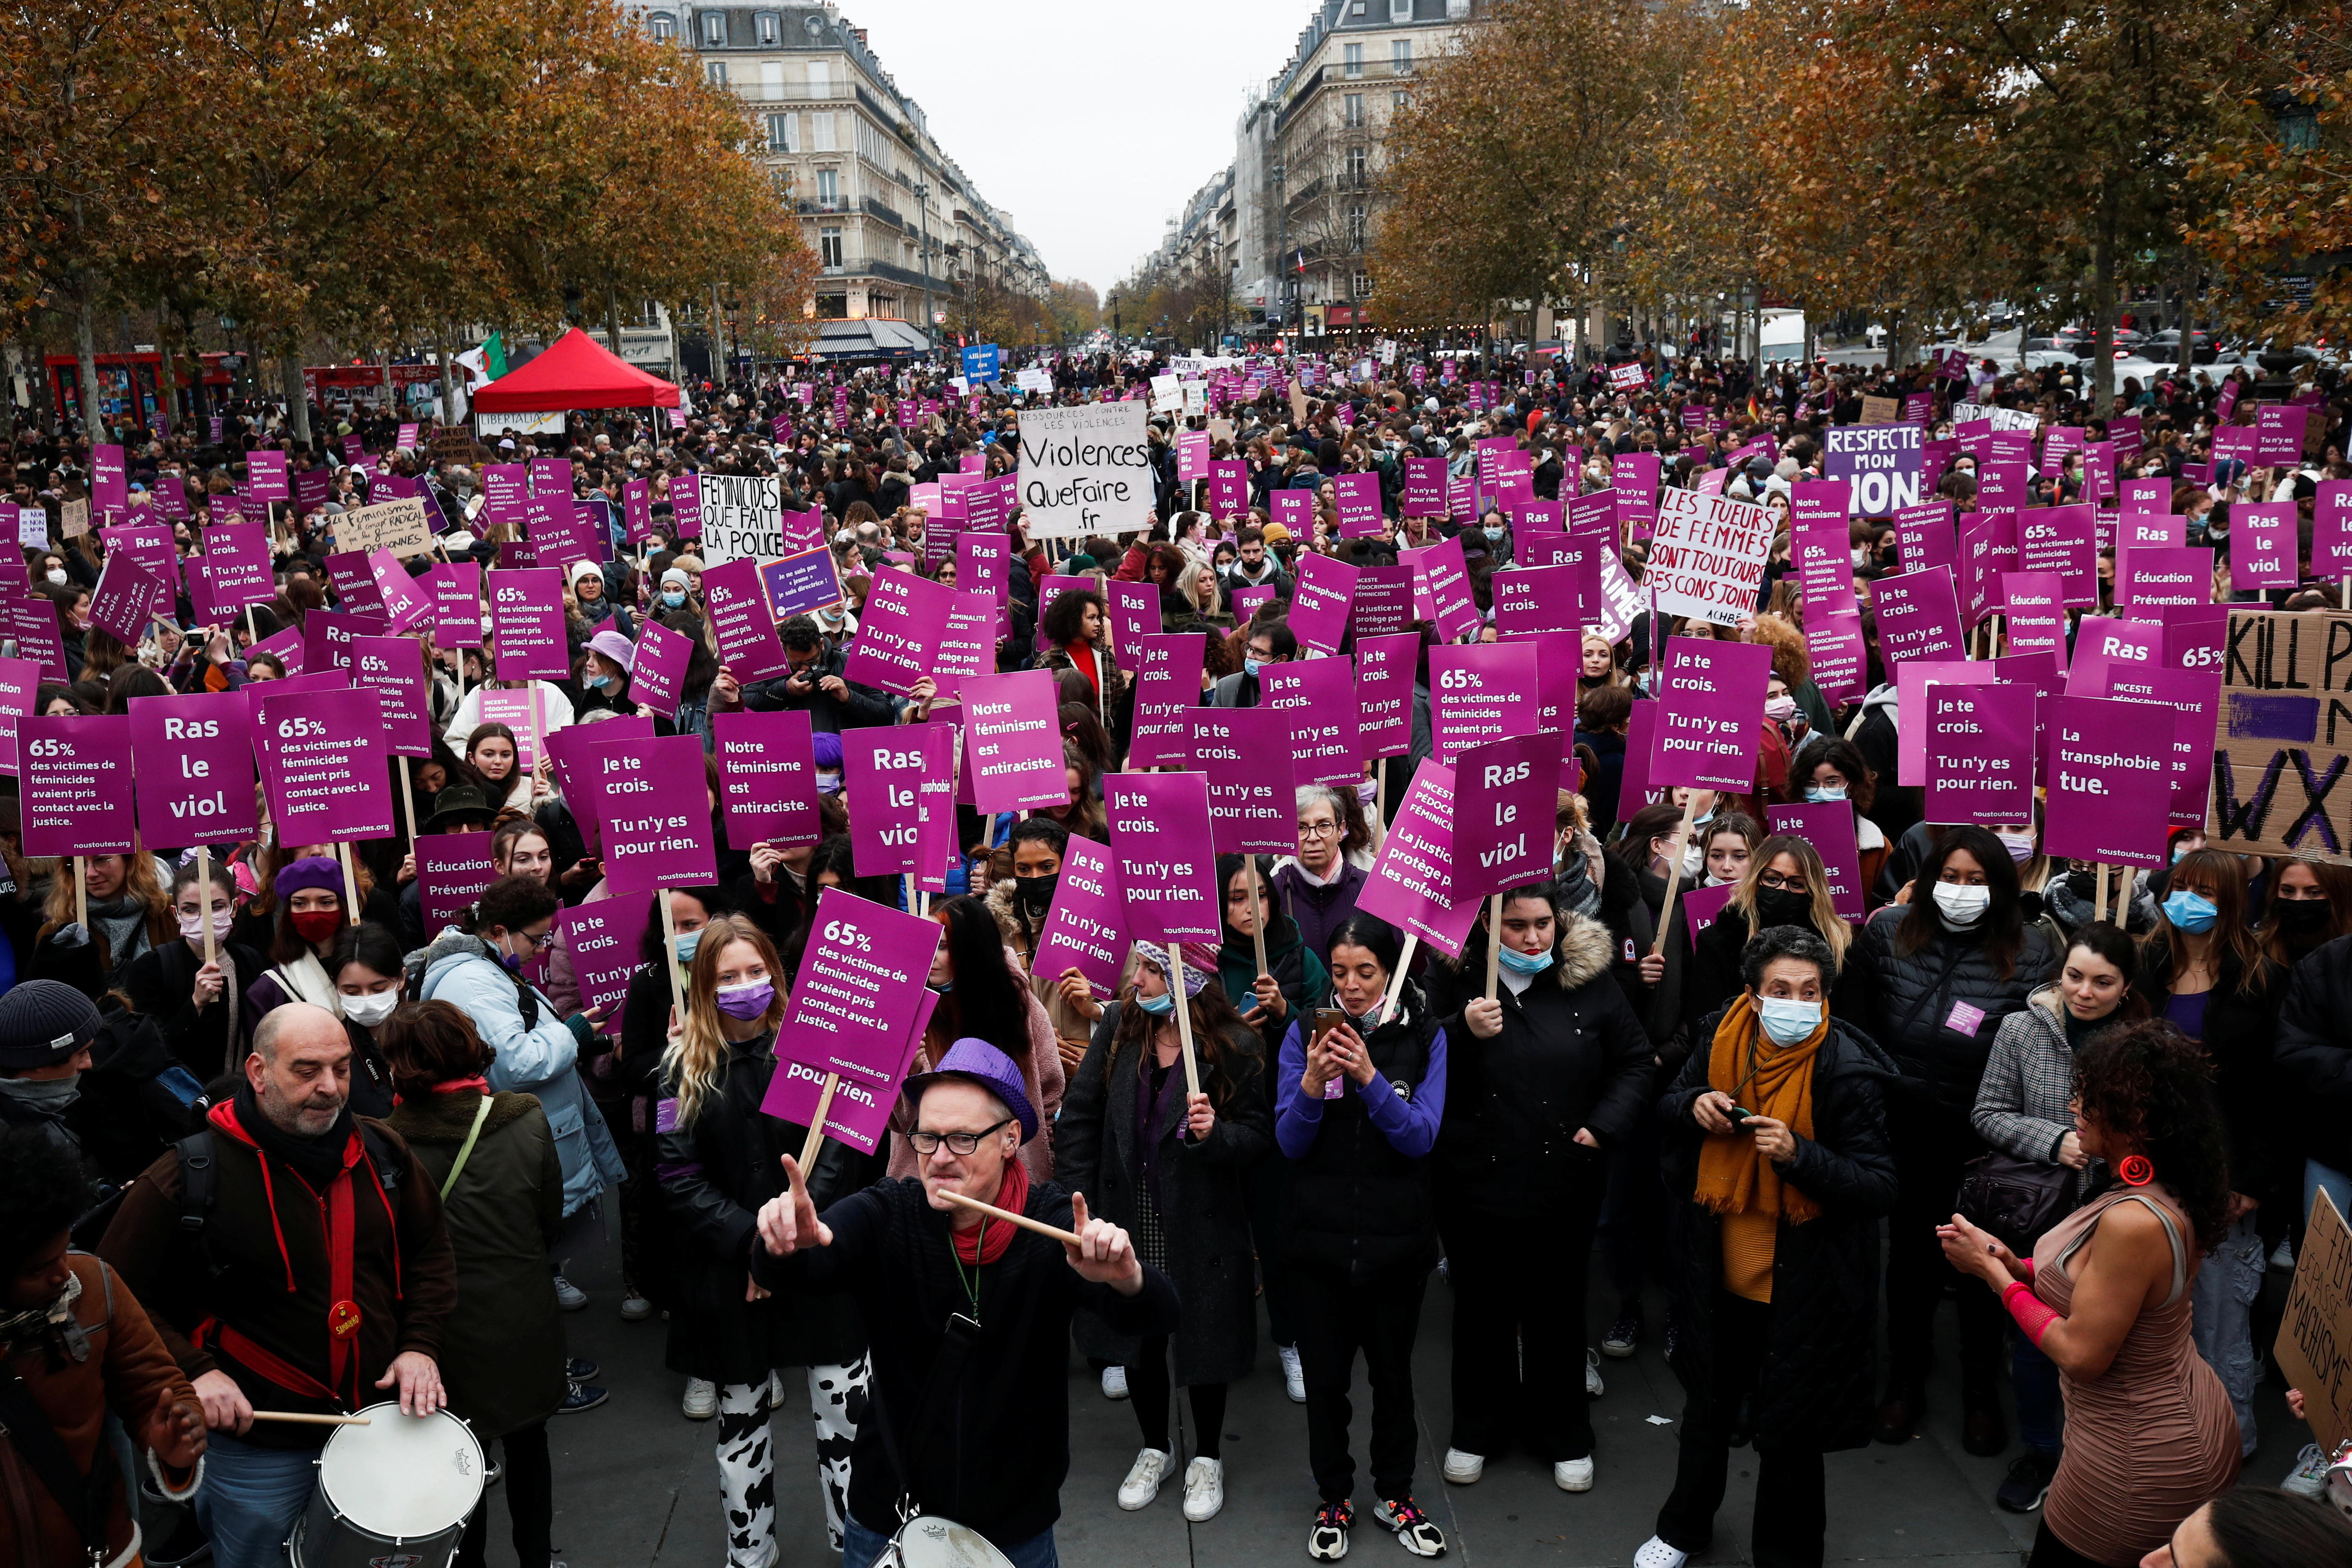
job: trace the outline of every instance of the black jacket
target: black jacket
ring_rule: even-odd
[[[2243,966],[2224,945],[2215,944],[2216,984],[2207,994],[2200,1040],[2215,1068],[2215,1090],[2228,1128],[2230,1181],[2233,1189],[2267,1203],[2291,1187],[2299,1203],[2303,1163],[2299,1152],[2290,1160],[2291,1141],[2282,1138],[2280,1110],[2289,1102],[2273,1062],[2288,980],[2287,973],[2267,959],[2260,959],[2248,984]],[[2134,987],[2159,1017],[2171,999],[2172,962],[2168,943],[2160,931],[2144,946]]]
[[[1429,1157],[1412,1158],[1398,1151],[1367,1114],[1352,1084],[1344,1093],[1323,1103],[1320,1128],[1305,1155],[1293,1161],[1283,1207],[1282,1228],[1286,1249],[1293,1260],[1342,1272],[1354,1283],[1399,1269],[1428,1270],[1440,1254]],[[1440,1027],[1419,987],[1408,981],[1401,994],[1397,1013],[1365,1041],[1373,1064],[1385,1081],[1418,1098]],[[1311,1015],[1292,1026],[1302,1041],[1313,1026]]]
[[[1865,929],[1861,945],[1875,969],[1879,984],[1878,1016],[1869,1035],[1900,1067],[1906,1081],[1903,1091],[1964,1122],[1972,1110],[1987,1058],[2002,1019],[2025,1006],[2032,993],[2056,977],[2057,959],[2042,932],[2028,924],[2011,974],[2002,978],[1987,957],[1981,935],[1941,930],[1916,953],[1901,954],[1894,939],[1909,906],[1891,906],[1877,911]],[[1969,1029],[1971,1015],[1956,1011],[1962,1004],[1981,1013]]]
[[[1727,904],[1717,921],[1699,934],[1685,968],[1682,1016],[1693,1021],[1720,1010],[1745,989],[1739,959],[1749,939],[1748,918]],[[1875,962],[1865,951],[1858,932],[1853,934],[1831,992],[1831,1015],[1868,1034],[1878,1026],[1878,983]],[[1683,1055],[1696,1037],[1683,1041]]]
[[[123,986],[134,1010],[152,1020],[170,1053],[203,1082],[239,1068],[253,1020],[241,1017],[237,1039],[229,1038],[227,991],[201,1011],[193,1004],[194,979],[203,963],[202,954],[181,939],[141,953],[129,966]],[[237,997],[268,967],[251,949],[232,942],[220,944],[216,952],[227,957]]]
[[[2274,1064],[2284,1094],[2299,1113],[2309,1156],[2338,1171],[2352,1171],[2352,935],[2326,942],[2295,965],[2287,980],[2278,1017]]]
[[[1874,1394],[1879,1219],[1894,1210],[1897,1186],[1881,1089],[1895,1066],[1866,1036],[1834,1018],[1814,1066],[1812,1138],[1799,1138],[1793,1158],[1775,1164],[1781,1177],[1820,1205],[1822,1213],[1801,1226],[1782,1222],[1776,1240],[1767,1348],[1749,1415],[1757,1446],[1829,1451],[1861,1447],[1866,1439]],[[1663,1163],[1669,1189],[1675,1196],[1670,1258],[1677,1336],[1674,1368],[1686,1390],[1719,1426],[1731,1421],[1743,1391],[1714,1389],[1712,1313],[1719,1293],[1723,1248],[1719,1218],[1692,1200],[1705,1133],[1692,1116],[1691,1105],[1706,1089],[1711,1051],[1696,1050],[1658,1105],[1665,1128]],[[1718,1012],[1694,1026],[1693,1037],[1711,1040],[1722,1019]]]
[[[845,1303],[783,1290],[757,1303],[745,1300],[745,1277],[760,1206],[785,1190],[780,1156],[801,1154],[807,1129],[761,1113],[760,1107],[776,1067],[772,1035],[733,1045],[714,1089],[706,1093],[692,1121],[681,1124],[674,1079],[656,1109],[656,1171],[673,1235],[668,1251],[674,1274],[666,1365],[673,1372],[725,1384],[763,1381],[772,1367],[845,1363],[865,1350],[865,1335]],[[881,1174],[882,1161],[828,1138],[808,1173],[814,1201],[822,1207]]]
[[[1482,1215],[1542,1215],[1571,1200],[1598,1203],[1601,1151],[1574,1142],[1579,1129],[1589,1129],[1604,1149],[1631,1135],[1649,1113],[1654,1055],[1647,1036],[1609,972],[1615,952],[1609,931],[1599,921],[1572,914],[1565,918],[1553,964],[1517,995],[1498,986],[1504,1025],[1493,1038],[1480,1039],[1466,1026],[1465,1005],[1483,997],[1483,960],[1469,959],[1455,972],[1442,1024],[1448,1042],[1448,1082],[1444,1113],[1433,1159],[1444,1208],[1465,1205]]]
[[[824,679],[844,675],[846,655],[840,647],[825,647],[803,671],[741,688],[743,706],[754,711],[807,711],[813,731],[835,733],[854,728],[888,724],[894,721],[895,710],[889,694],[876,688],[845,680],[845,698],[837,699],[821,689]]]
[[[1084,1279],[1067,1264],[1061,1244],[1024,1230],[1016,1231],[1002,1258],[973,1269],[952,1255],[948,1216],[930,1208],[919,1180],[881,1181],[820,1211],[832,1243],[776,1259],[759,1246],[749,1250],[753,1277],[769,1289],[845,1295],[871,1338],[872,1392],[913,1475],[911,1490],[922,1509],[962,1522],[1000,1545],[1023,1542],[1054,1526],[1069,1466],[1068,1360],[1071,1317],[1081,1306],[1096,1313],[1116,1332],[1140,1337],[1171,1333],[1180,1323],[1176,1291],[1163,1274],[1146,1266],[1140,1290],[1132,1298]],[[884,1438],[885,1420],[859,1421],[851,1466],[850,1512],[871,1529],[890,1530],[903,1483]],[[929,1434],[915,1429],[951,1316],[973,1311],[962,1280],[976,1275],[980,1331]],[[1068,1227],[1073,1207],[1064,1188],[1051,1183],[1031,1186],[1024,1212],[1048,1224]]]

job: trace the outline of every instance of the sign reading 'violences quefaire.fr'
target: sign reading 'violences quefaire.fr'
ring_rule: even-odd
[[[1018,417],[1019,490],[1031,537],[1086,537],[1137,531],[1151,525],[1154,497],[1144,402],[1140,400],[1025,411]]]

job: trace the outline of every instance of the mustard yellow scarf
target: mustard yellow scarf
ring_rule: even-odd
[[[1727,1011],[1713,1038],[1707,1080],[1710,1088],[1726,1091],[1746,1110],[1786,1123],[1799,1137],[1812,1137],[1814,1061],[1829,1033],[1827,1009],[1813,1034],[1793,1047],[1775,1047],[1763,1037],[1751,1000],[1742,992]],[[1783,1182],[1770,1162],[1759,1153],[1753,1134],[1737,1130],[1707,1135],[1701,1150],[1694,1196],[1704,1207],[1721,1215],[1759,1214],[1801,1225],[1820,1215],[1819,1203]]]

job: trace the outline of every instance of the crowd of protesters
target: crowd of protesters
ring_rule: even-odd
[[[2352,387],[2313,366],[2242,388],[2308,408],[2305,460],[2253,471],[2215,457],[2222,385],[2207,371],[2126,383],[2107,407],[2086,373],[1640,358],[1638,384],[1603,363],[1234,360],[1207,416],[1150,422],[1154,521],[1118,537],[1032,539],[1016,508],[999,668],[1054,671],[1068,799],[1016,817],[961,807],[947,892],[926,909],[942,928],[937,997],[887,1147],[827,1142],[804,1170],[804,1128],[762,1113],[793,985],[826,888],[898,906],[898,878],[859,874],[841,788],[845,731],[920,720],[933,703],[845,676],[866,596],[883,573],[954,581],[917,499],[944,475],[1014,473],[1020,410],[1143,394],[1171,365],[1144,353],[1041,356],[1054,390],[949,384],[935,369],[792,367],[695,391],[695,407],[575,416],[562,434],[399,447],[398,415],[342,405],[310,409],[308,443],[257,402],[98,431],[20,416],[7,455],[15,501],[48,513],[47,545],[22,551],[25,593],[55,607],[65,667],[38,687],[37,714],[122,714],[139,696],[231,691],[290,673],[257,646],[338,605],[325,560],[335,519],[373,496],[422,490],[439,514],[436,559],[500,559],[479,527],[483,464],[567,458],[576,498],[611,527],[606,558],[566,573],[570,679],[535,682],[538,727],[488,721],[482,645],[436,647],[428,631],[433,754],[410,770],[414,816],[392,837],[349,847],[282,842],[264,825],[207,861],[159,844],[126,856],[26,858],[13,780],[0,784],[0,1239],[9,1365],[92,1479],[100,1506],[78,1511],[46,1491],[45,1464],[9,1460],[0,1556],[275,1563],[306,1502],[323,1428],[255,1424],[265,1406],[446,1405],[496,1440],[518,1553],[548,1562],[559,1478],[546,1423],[606,1399],[560,1315],[597,1306],[563,1271],[616,1240],[630,1321],[664,1315],[683,1415],[717,1422],[717,1467],[732,1568],[769,1568],[779,1509],[822,1507],[833,1545],[865,1568],[914,1503],[968,1524],[1023,1566],[1054,1560],[1063,1510],[1151,1508],[1164,1485],[1204,1525],[1221,1512],[1228,1389],[1256,1374],[1268,1330],[1288,1397],[1306,1406],[1306,1461],[1253,1444],[1253,1463],[1290,1467],[1308,1551],[1338,1560],[1369,1520],[1423,1556],[1448,1549],[1416,1486],[1472,1486],[1516,1448],[1568,1494],[1608,1483],[1589,1407],[1608,1361],[1659,1346],[1688,1394],[1654,1536],[1591,1549],[1660,1568],[1708,1550],[1735,1447],[1757,1456],[1752,1555],[1760,1565],[1820,1564],[1829,1456],[1914,1436],[1927,1415],[1929,1368],[1957,1352],[1962,1447],[2003,1467],[2000,1505],[2041,1516],[2033,1568],[2282,1564],[2352,1560],[2352,1532],[2300,1499],[2237,1486],[2265,1375],[2263,1281],[2292,1265],[2314,1192],[2352,1211],[2352,871],[2328,858],[2261,858],[2173,832],[2166,865],[2105,876],[2043,852],[2038,815],[1993,828],[1926,822],[1921,791],[1897,778],[1902,712],[1868,599],[1897,568],[1886,520],[1850,531],[1867,647],[1865,695],[1829,701],[1813,680],[1786,521],[1791,491],[1868,399],[1930,395],[1932,437],[1959,400],[2022,412],[2095,443],[2125,430],[2115,474],[2166,481],[2188,539],[2214,548],[2213,595],[2314,615],[2344,607],[2307,563],[2320,486],[2347,479]],[[1102,781],[1126,767],[1137,717],[1102,594],[1063,592],[1039,610],[1048,574],[1157,590],[1160,626],[1206,634],[1201,701],[1249,707],[1272,667],[1309,657],[1287,623],[1300,562],[1394,563],[1399,551],[1457,537],[1490,639],[1517,525],[1500,509],[1401,517],[1408,458],[1475,471],[1475,441],[1506,437],[1526,455],[1537,497],[1605,489],[1612,458],[1654,452],[1664,482],[1766,506],[1782,528],[1753,609],[1736,626],[1656,626],[1646,612],[1551,652],[1576,658],[1579,790],[1561,790],[1552,875],[1485,910],[1458,960],[1404,944],[1358,901],[1413,764],[1431,755],[1426,621],[1408,758],[1297,795],[1297,851],[1219,858],[1223,941],[1185,952],[1135,942],[1114,996],[1032,957],[1074,838],[1107,840]],[[545,735],[634,715],[639,628],[693,640],[676,715],[653,726],[710,746],[717,715],[805,713],[821,832],[800,844],[733,844],[651,924],[619,1016],[584,1005],[555,917],[614,894],[543,744]],[[217,626],[183,599],[133,646],[90,623],[106,539],[92,498],[92,441],[125,452],[131,512],[198,554],[213,499],[243,489],[249,453],[288,452],[306,500],[270,509],[275,599]],[[787,674],[740,680],[716,654],[695,541],[663,499],[685,472],[775,476],[786,511],[821,510],[841,601],[783,621]],[[1667,633],[1769,646],[1749,788],[1717,795],[1640,789],[1626,754]],[[1066,1366],[1075,1340],[1103,1394],[1130,1403],[1142,1447],[1114,1498],[1069,1498]],[[2236,589],[2228,577],[2231,509],[2267,500],[2298,507],[2303,581],[2288,591]],[[1450,1427],[1440,1478],[1420,1477],[1412,1358],[1433,1274],[1451,1293]],[[454,922],[427,921],[414,834],[491,833],[497,879]],[[1766,832],[1770,806],[1848,802],[1868,912],[1843,919],[1805,837]],[[779,1490],[767,1423],[802,1371],[817,1436],[819,1487]],[[1220,511],[1207,482],[1179,479],[1178,435],[1245,465],[1246,494]],[[2033,504],[2105,503],[2078,448],[2032,479]],[[1333,479],[1379,475],[1377,534],[1341,539]],[[156,1488],[112,1472],[106,1411],[152,1454]],[[186,1225],[192,1137],[220,1170],[207,1224]],[[1360,1354],[1370,1390],[1368,1492],[1359,1488],[1350,1389]],[[952,1205],[949,1191],[1075,1230],[1066,1244]],[[2324,1488],[2330,1456],[2310,1447],[2284,1483],[2305,1499]],[[105,1378],[85,1368],[94,1301],[110,1310]],[[1936,481],[1959,512],[1975,510],[1965,455]],[[1311,525],[1276,521],[1276,491],[1304,492]],[[623,527],[633,481],[651,483],[649,523]],[[1695,939],[1692,894],[1730,889]]]

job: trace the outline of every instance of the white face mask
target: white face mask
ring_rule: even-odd
[[[68,581],[68,574],[63,569],[51,569],[45,574],[47,581],[52,584],[62,585]]]
[[[1995,836],[2009,852],[2012,861],[2021,865],[2032,858],[2034,853],[2035,842],[2034,833],[2028,831],[2008,831],[1995,830]]]
[[[177,916],[181,936],[191,942],[199,943],[203,941],[205,917],[201,911],[194,913],[182,911]],[[234,924],[235,910],[226,908],[213,913],[211,921],[215,942],[226,942]]]
[[[341,997],[341,1006],[345,1016],[364,1027],[372,1028],[383,1023],[401,1001],[401,992],[396,988],[380,993],[358,995],[345,994]]]
[[[1934,897],[1943,921],[1948,928],[1960,929],[1973,927],[1983,919],[1989,907],[1990,895],[1989,888],[1940,882],[1934,886]]]

